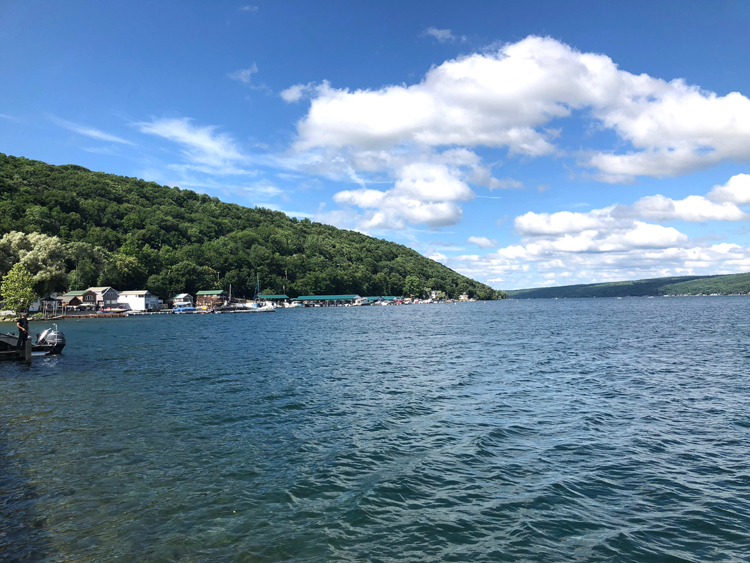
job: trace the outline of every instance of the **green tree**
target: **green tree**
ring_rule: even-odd
[[[0,235],[13,235],[0,246],[0,277],[21,261],[34,277],[36,294],[66,287],[84,288],[93,285],[111,285],[121,290],[157,287],[167,297],[192,285],[205,286],[204,268],[211,268],[225,291],[232,284],[232,294],[252,296],[258,274],[265,287],[294,297],[303,293],[342,293],[403,295],[406,276],[415,276],[425,285],[455,297],[462,290],[483,300],[496,296],[493,289],[461,275],[407,247],[305,219],[301,221],[262,207],[250,208],[220,202],[217,198],[137,179],[90,171],[75,165],[54,166],[0,153]],[[177,266],[183,263],[185,276],[182,280],[174,275]],[[424,286],[415,292],[422,296]]]
[[[16,312],[27,311],[33,301],[35,296],[33,288],[33,276],[22,264],[18,263],[4,277],[0,286],[0,292],[5,302],[5,308]]]
[[[58,237],[37,233],[26,234],[14,231],[5,234],[0,241],[0,277],[8,272],[14,264],[20,263],[33,276],[33,289],[35,294],[42,295],[47,295],[53,291],[64,289],[67,285],[67,277],[65,260],[68,254],[64,245]]]
[[[420,280],[417,276],[410,275],[406,277],[404,288],[404,294],[412,296],[421,297],[423,290],[422,282]]]
[[[110,286],[122,290],[140,289],[146,281],[146,271],[136,258],[121,253],[117,253],[112,255],[105,265],[99,280],[99,284],[103,286]]]
[[[184,261],[174,266],[166,273],[149,277],[146,285],[148,290],[164,299],[168,299],[177,294],[185,292],[194,295],[200,290],[219,289],[217,277],[217,272],[208,267],[197,265],[191,262]]]

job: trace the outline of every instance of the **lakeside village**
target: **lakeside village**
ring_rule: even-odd
[[[69,291],[63,294],[53,293],[46,297],[35,299],[28,308],[30,319],[54,319],[92,317],[117,317],[135,315],[168,314],[214,314],[262,312],[272,312],[279,308],[371,306],[392,306],[418,304],[451,303],[475,301],[466,294],[461,295],[458,300],[447,299],[442,292],[432,291],[427,299],[395,296],[323,295],[310,295],[291,298],[286,295],[270,294],[259,294],[251,300],[233,298],[230,293],[219,289],[199,290],[195,296],[182,292],[166,302],[146,290],[119,291],[112,287],[91,287],[85,290]],[[8,321],[19,315],[13,310],[0,311],[0,320],[5,317]]]

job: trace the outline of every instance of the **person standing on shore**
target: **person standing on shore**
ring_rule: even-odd
[[[29,326],[27,318],[25,312],[21,317],[17,323],[17,326],[19,330],[18,349],[21,350],[24,348],[26,340],[28,339],[29,330]]]

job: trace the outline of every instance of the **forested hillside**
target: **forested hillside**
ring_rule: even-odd
[[[64,262],[64,271],[44,278],[43,289],[73,289],[108,284],[122,290],[146,287],[164,299],[180,291],[232,286],[233,294],[252,296],[257,274],[262,290],[294,296],[308,294],[402,295],[407,276],[417,276],[423,287],[443,291],[453,298],[464,292],[481,299],[494,299],[503,294],[457,273],[402,245],[306,220],[299,221],[280,212],[225,203],[211,197],[134,178],[91,171],[76,165],[57,166],[0,153],[0,236],[7,235],[5,256],[0,256],[0,277],[9,270],[13,252],[30,252],[34,244],[50,246]],[[49,237],[24,237],[19,234],[40,233]]]
[[[520,299],[533,298],[611,297],[616,297],[698,295],[708,295],[717,294],[722,295],[745,294],[750,293],[750,273],[710,276],[691,276],[660,278],[617,282],[528,289],[509,291],[507,296]]]

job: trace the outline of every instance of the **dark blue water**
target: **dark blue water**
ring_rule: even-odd
[[[60,322],[70,342],[62,357],[37,361],[30,367],[0,363],[0,561],[264,562],[279,561],[747,561],[750,557],[750,298],[737,297],[529,301],[420,306],[285,310],[259,315],[173,316]]]

